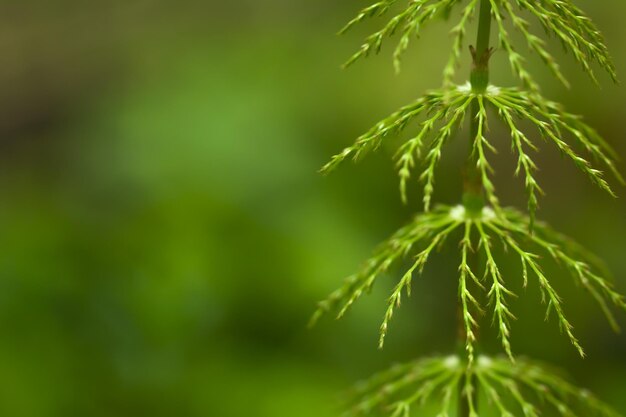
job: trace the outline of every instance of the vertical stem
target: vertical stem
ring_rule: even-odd
[[[476,46],[473,53],[474,63],[471,75],[471,81],[472,89],[476,92],[484,92],[487,86],[489,79],[489,60],[491,53],[489,45],[491,33],[492,10],[490,0],[481,0],[479,21]]]
[[[491,34],[492,8],[490,0],[480,0],[480,11],[477,35],[476,47],[471,49],[473,60],[473,65],[470,77],[472,91],[478,94],[483,93],[487,88],[489,81],[489,61],[492,51],[489,45]],[[478,126],[477,117],[479,110],[478,100],[473,100],[470,111],[471,118],[470,123],[470,154],[465,170],[463,204],[469,212],[480,212],[484,204],[482,180],[476,163],[476,159],[473,155],[473,145],[478,133]],[[466,393],[463,384],[459,389],[459,408],[458,417],[475,417],[471,414],[469,394],[473,404],[477,405],[478,397],[477,385],[473,383],[474,388],[471,393]],[[459,346],[461,351],[465,342],[465,332],[461,314],[459,320]]]
[[[475,93],[481,93],[486,90],[489,82],[489,61],[492,51],[489,45],[491,33],[492,10],[490,0],[481,0],[480,5],[480,11],[477,35],[476,47],[471,49],[473,61],[472,70],[470,76],[471,89]],[[476,116],[479,110],[478,103],[475,99],[471,106],[470,113],[471,117],[470,124],[470,156],[465,168],[464,183],[464,192],[463,201],[466,208],[471,211],[480,211],[484,205],[482,181],[479,170],[476,165],[476,159],[472,157],[473,144],[476,139],[478,128]]]

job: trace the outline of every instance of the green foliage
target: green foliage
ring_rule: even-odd
[[[597,82],[592,66],[593,60],[609,74],[613,81],[617,82],[617,77],[614,65],[601,34],[590,19],[577,7],[569,0],[545,0],[540,2],[527,0],[514,0],[520,8],[529,12],[539,21],[546,31],[553,34],[562,44],[565,49],[571,53],[584,70],[593,80]],[[514,13],[509,7],[507,11],[513,20]],[[506,4],[508,0],[502,0],[501,3]],[[498,0],[491,0],[492,5]],[[546,57],[539,53],[545,61]]]
[[[527,92],[511,88],[497,90],[497,94],[488,94],[485,99],[496,109],[500,118],[510,130],[512,141],[512,148],[518,155],[517,175],[522,171],[525,178],[526,189],[528,197],[528,209],[533,220],[537,205],[537,194],[543,193],[534,176],[537,168],[527,150],[538,150],[529,138],[521,129],[516,121],[525,120],[535,127],[543,139],[552,143],[598,186],[612,195],[614,194],[600,170],[593,167],[590,159],[598,161],[606,166],[620,182],[624,183],[623,178],[615,166],[615,153],[601,136],[579,117],[565,112],[560,105],[546,99],[535,92]],[[584,159],[566,139],[570,139],[574,146],[587,152],[591,158]]]
[[[431,212],[417,215],[414,221],[399,230],[388,240],[377,249],[373,257],[366,262],[358,273],[347,278],[344,285],[331,294],[328,298],[320,302],[310,322],[314,324],[325,312],[337,311],[337,318],[342,317],[360,296],[370,291],[377,278],[388,271],[393,264],[405,257],[417,246],[429,242],[426,248],[420,251],[412,267],[402,279],[390,299],[389,308],[386,314],[385,321],[381,327],[381,346],[387,329],[387,324],[393,313],[394,307],[400,303],[401,292],[403,288],[410,293],[412,273],[416,270],[421,271],[429,256],[445,239],[449,233],[461,224],[461,220],[453,218],[450,214],[450,208],[441,206]]]
[[[590,19],[569,0],[545,0],[540,2],[525,0],[489,0],[493,17],[496,22],[499,41],[502,48],[507,54],[512,71],[529,89],[534,90],[540,89],[525,67],[524,58],[517,50],[510,35],[507,25],[520,32],[530,49],[537,54],[556,77],[565,85],[569,85],[552,55],[548,52],[544,40],[530,32],[531,24],[518,14],[523,10],[534,17],[546,31],[556,37],[561,43],[566,51],[570,52],[586,73],[596,82],[598,82],[592,65],[594,61],[617,83],[616,71],[602,36]],[[410,0],[407,5],[386,23],[382,29],[369,36],[359,50],[344,65],[349,66],[356,61],[373,53],[379,53],[385,39],[399,33],[400,38],[393,54],[395,68],[399,71],[402,55],[407,49],[412,38],[418,37],[422,27],[438,16],[447,17],[455,7],[463,4],[464,0]],[[444,70],[444,78],[447,85],[451,84],[463,47],[467,26],[474,16],[479,0],[470,0],[459,13],[460,18],[451,31],[453,42],[451,56]],[[385,15],[399,1],[395,0],[382,0],[364,9],[339,32],[344,33],[355,25],[370,17],[379,17]]]
[[[521,269],[520,277],[525,288],[531,276],[535,277],[542,295],[542,301],[546,306],[546,316],[553,312],[562,330],[582,357],[585,353],[573,332],[573,327],[566,317],[562,300],[542,270],[539,260],[541,254],[548,255],[568,270],[574,280],[596,299],[611,324],[616,327],[616,322],[611,312],[610,305],[626,309],[623,297],[615,291],[609,279],[605,278],[599,268],[595,266],[596,260],[576,243],[540,222],[530,231],[531,218],[513,209],[505,208],[497,212],[487,207],[477,214],[468,213],[463,206],[439,206],[431,212],[417,215],[414,220],[383,243],[357,274],[349,277],[341,287],[320,303],[312,319],[313,324],[325,312],[336,312],[338,318],[342,317],[360,296],[370,291],[377,279],[388,271],[392,265],[407,257],[411,259],[411,265],[397,283],[388,299],[387,309],[380,330],[379,346],[383,346],[389,323],[396,308],[400,306],[403,292],[410,296],[414,274],[422,272],[429,258],[452,234],[461,229],[460,237],[461,259],[459,270],[459,295],[466,336],[465,345],[470,363],[474,358],[477,322],[475,316],[487,308],[478,301],[480,297],[474,293],[481,289],[486,294],[501,341],[507,355],[513,359],[510,341],[510,320],[515,317],[508,307],[508,298],[516,296],[509,288],[512,277],[504,277],[500,271],[496,243],[500,242],[502,248],[519,257]],[[468,255],[480,253],[485,262],[479,270],[468,262]]]
[[[399,72],[401,61],[401,57],[408,47],[412,38],[419,36],[420,29],[426,24],[441,13],[447,12],[461,0],[411,0],[406,7],[391,19],[381,30],[369,36],[359,50],[343,66],[349,66],[361,58],[369,56],[372,52],[379,53],[385,38],[390,37],[399,32],[401,37],[394,51],[394,66]],[[344,33],[356,24],[368,17],[384,15],[398,0],[384,0],[364,9],[339,32]],[[478,0],[472,0],[466,8],[461,22],[455,31],[457,39],[454,44],[461,44],[465,31],[465,23],[470,19]]]
[[[353,389],[352,397],[346,417],[368,415],[387,415],[393,417],[409,417],[412,410],[421,408],[430,403],[437,403],[438,417],[448,417],[455,411],[459,396],[465,397],[468,401],[470,417],[478,417],[479,402],[487,401],[496,408],[501,416],[510,417],[520,415],[527,417],[536,417],[540,416],[539,407],[551,408],[563,417],[615,417],[619,415],[587,391],[574,386],[558,373],[541,364],[524,359],[512,363],[506,359],[480,356],[474,364],[468,365],[458,356],[448,356],[423,359],[394,367],[359,384]]]
[[[544,98],[508,32],[512,29],[520,33],[527,45],[565,86],[569,85],[543,39],[531,32],[532,26],[519,12],[535,17],[547,34],[554,35],[595,82],[594,62],[616,80],[615,69],[603,40],[593,23],[569,0],[411,0],[379,31],[370,36],[345,65],[381,50],[384,40],[399,32],[401,37],[393,55],[396,69],[413,36],[437,16],[449,17],[459,5],[460,18],[451,31],[454,40],[444,72],[444,85],[384,118],[332,159],[320,170],[327,174],[348,158],[357,160],[370,150],[375,150],[389,137],[401,135],[413,123],[416,131],[399,145],[395,155],[402,200],[407,203],[407,184],[417,168],[423,187],[424,212],[382,244],[362,268],[320,304],[311,321],[316,322],[324,313],[333,312],[339,318],[395,264],[409,257],[409,266],[392,289],[380,329],[379,347],[383,347],[390,322],[404,295],[410,296],[414,275],[421,274],[431,256],[447,240],[459,237],[460,257],[458,287],[460,326],[464,335],[465,357],[432,358],[397,367],[375,377],[358,388],[350,415],[359,416],[379,409],[392,417],[408,417],[412,409],[436,398],[440,408],[438,417],[448,417],[461,401],[460,417],[477,417],[480,395],[504,416],[539,417],[538,402],[552,407],[562,416],[616,416],[614,412],[587,393],[535,364],[514,358],[511,342],[511,322],[515,317],[509,306],[513,293],[512,278],[504,275],[500,266],[503,252],[519,258],[520,276],[524,289],[532,279],[539,288],[547,319],[554,315],[561,330],[581,356],[585,354],[566,315],[564,303],[542,267],[542,256],[546,255],[569,271],[572,279],[595,299],[614,329],[618,328],[611,307],[626,309],[624,298],[615,290],[595,257],[570,239],[535,221],[539,195],[543,193],[536,177],[537,166],[531,152],[537,152],[536,135],[554,146],[599,187],[615,197],[600,167],[610,171],[623,184],[624,180],[616,168],[616,154],[602,137],[579,117],[565,111],[560,105]],[[436,170],[446,144],[463,125],[469,118],[471,151],[464,205],[436,207],[432,210]],[[487,137],[491,120],[497,120],[510,132],[511,148],[517,158],[516,175],[523,175],[528,201],[528,215],[501,206],[495,190],[490,154],[496,153],[495,142]],[[493,20],[501,49],[505,51],[512,71],[524,88],[501,88],[489,84],[489,60],[494,50],[488,46]],[[479,322],[477,317],[489,308],[507,359],[475,358]],[[467,27],[480,7],[477,47],[470,48],[474,62],[469,84],[455,86],[453,81],[465,40]],[[397,0],[383,0],[365,9],[343,29],[342,33],[369,17],[383,16],[397,4]]]
[[[495,148],[486,138],[490,108],[511,132],[511,148],[517,154],[518,162],[516,173],[524,175],[528,200],[528,209],[533,220],[538,203],[538,196],[542,191],[535,177],[536,166],[529,151],[537,151],[537,146],[519,124],[523,120],[528,121],[542,138],[553,144],[599,187],[614,195],[601,170],[595,167],[591,160],[600,161],[620,182],[624,181],[615,166],[615,153],[601,136],[579,117],[564,111],[560,105],[546,99],[536,92],[528,92],[513,88],[500,88],[491,86],[483,93],[474,92],[468,85],[441,89],[428,93],[413,103],[400,109],[376,124],[342,152],[334,156],[320,171],[326,173],[331,171],[347,158],[357,160],[368,151],[377,149],[384,139],[401,134],[411,122],[417,122],[417,133],[400,145],[395,157],[400,179],[401,198],[406,202],[407,183],[420,158],[424,162],[419,178],[424,185],[423,199],[425,210],[429,211],[434,191],[435,174],[444,146],[463,122],[474,103],[478,104],[478,112],[475,116],[478,130],[473,140],[473,154],[489,201],[495,209],[499,209],[499,204],[491,178],[493,171],[488,159],[488,151],[495,153]],[[576,148],[587,153],[589,157],[582,157]]]

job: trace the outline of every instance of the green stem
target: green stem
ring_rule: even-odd
[[[480,12],[477,36],[476,46],[473,52],[474,63],[470,78],[473,92],[485,92],[489,81],[489,59],[491,55],[491,50],[489,46],[491,34],[492,8],[490,0],[481,0],[480,7]]]
[[[479,21],[477,35],[476,47],[472,49],[473,65],[470,77],[470,81],[473,92],[479,94],[486,91],[489,81],[489,61],[492,51],[489,45],[491,34],[492,8],[490,0],[481,0]],[[476,159],[473,153],[473,143],[477,140],[478,128],[477,116],[479,111],[479,102],[475,99],[472,103],[470,113],[471,117],[470,124],[470,154],[466,168],[464,184],[463,204],[469,212],[479,213],[484,205],[483,188],[481,177],[477,167]],[[463,386],[459,390],[459,417],[472,417],[468,399]],[[464,327],[461,317],[459,323],[459,345],[462,346],[465,340]],[[478,392],[476,388],[471,393],[473,405],[478,403]]]
[[[476,47],[471,49],[473,60],[472,70],[470,76],[470,80],[472,91],[479,94],[484,92],[487,88],[489,81],[489,61],[492,51],[489,45],[490,41],[491,33],[492,9],[490,0],[481,0],[480,5],[480,12],[477,36]],[[479,105],[476,99],[471,104],[470,114],[472,115],[470,122],[470,156],[465,168],[464,189],[463,203],[470,212],[479,212],[484,205],[483,190],[481,176],[476,164],[477,161],[472,152],[474,142],[478,132],[478,124],[476,116],[479,111]]]

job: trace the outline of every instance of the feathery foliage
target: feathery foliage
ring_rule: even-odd
[[[407,184],[418,162],[423,162],[423,168],[418,176],[424,185],[423,199],[426,212],[430,209],[435,183],[435,172],[443,151],[444,146],[462,124],[471,109],[473,103],[477,101],[479,110],[476,115],[478,131],[473,139],[474,155],[488,199],[494,209],[500,209],[490,177],[493,172],[488,159],[488,151],[495,154],[495,147],[486,138],[489,115],[488,109],[492,109],[510,131],[512,148],[519,158],[516,173],[523,173],[528,197],[528,209],[533,220],[538,203],[538,195],[543,193],[535,177],[537,168],[529,151],[538,151],[531,135],[521,130],[520,121],[527,120],[542,138],[553,144],[599,187],[614,195],[601,170],[595,167],[591,160],[599,161],[623,184],[623,178],[615,167],[615,153],[601,136],[578,116],[565,112],[560,105],[546,99],[536,92],[528,92],[513,88],[500,88],[490,85],[485,92],[475,93],[468,84],[429,92],[415,102],[398,110],[375,125],[357,139],[355,143],[336,155],[320,170],[327,174],[348,158],[358,159],[368,151],[377,149],[386,138],[399,135],[413,122],[417,123],[416,134],[404,142],[397,151],[395,156],[400,182],[401,197],[405,203],[407,199]],[[583,158],[576,148],[590,156]]]
[[[569,0],[545,0],[541,1],[521,0],[489,0],[493,17],[497,24],[497,31],[500,45],[507,54],[512,71],[529,89],[536,90],[540,89],[525,67],[524,58],[517,50],[510,35],[510,28],[519,31],[525,40],[530,50],[537,54],[550,70],[565,86],[569,85],[553,56],[548,52],[545,42],[530,31],[531,24],[519,15],[519,11],[526,11],[538,21],[547,33],[552,34],[574,58],[588,75],[597,83],[597,78],[592,65],[593,61],[609,74],[612,80],[617,81],[615,68],[602,36],[591,20]],[[419,38],[420,30],[438,16],[447,17],[458,6],[463,6],[458,20],[450,32],[453,37],[452,53],[444,70],[444,78],[446,85],[451,84],[455,74],[466,37],[467,26],[474,16],[479,0],[470,0],[463,7],[464,0],[409,0],[381,29],[368,37],[357,52],[344,64],[345,68],[360,59],[380,52],[385,39],[399,33],[399,40],[393,53],[395,70],[400,69],[402,55],[406,52],[412,38]],[[339,32],[344,33],[367,18],[383,16],[395,7],[399,0],[382,0],[364,9]]]
[[[562,330],[582,357],[584,352],[564,311],[563,302],[551,282],[543,272],[540,262],[540,254],[548,255],[568,270],[574,280],[593,296],[612,325],[618,328],[610,306],[626,309],[626,303],[621,295],[615,291],[610,280],[604,277],[594,258],[573,241],[539,222],[530,233],[530,218],[511,208],[503,208],[498,213],[486,206],[480,213],[470,213],[462,206],[439,206],[431,212],[417,215],[414,220],[383,243],[357,274],[350,276],[341,287],[320,303],[312,319],[313,324],[325,313],[335,311],[337,318],[341,318],[361,295],[370,291],[378,278],[389,270],[392,265],[408,257],[412,263],[392,290],[380,330],[379,347],[383,346],[389,324],[396,309],[400,306],[403,294],[410,295],[414,276],[422,272],[431,255],[453,234],[460,237],[461,259],[459,270],[459,296],[466,337],[465,344],[469,361],[473,361],[475,349],[477,320],[476,315],[487,308],[478,301],[479,297],[475,292],[479,290],[486,294],[501,341],[507,355],[513,359],[510,337],[510,321],[515,318],[508,306],[508,300],[516,295],[509,288],[512,277],[503,277],[499,264],[496,243],[500,243],[502,247],[519,258],[521,270],[519,277],[526,287],[531,277],[535,278],[542,295],[542,301],[546,306],[546,318],[553,312]],[[468,262],[468,255],[482,252],[485,263],[479,271]]]
[[[414,276],[422,273],[429,259],[447,240],[458,239],[460,251],[458,284],[459,326],[464,339],[465,356],[436,357],[398,366],[358,386],[348,416],[359,416],[378,411],[393,417],[409,417],[412,410],[436,399],[440,409],[438,417],[447,417],[457,410],[460,417],[478,417],[479,400],[485,400],[503,416],[539,417],[539,406],[551,407],[564,417],[588,416],[615,417],[615,413],[586,391],[578,389],[542,365],[514,358],[511,343],[511,322],[515,317],[509,306],[515,277],[505,276],[500,267],[503,253],[517,257],[520,263],[519,277],[525,289],[529,282],[536,282],[547,317],[554,316],[561,330],[581,356],[585,354],[565,313],[565,304],[542,268],[545,256],[565,268],[573,280],[596,300],[614,330],[619,329],[611,308],[626,309],[626,300],[614,288],[599,260],[575,242],[535,219],[540,194],[544,193],[537,180],[534,153],[538,151],[536,136],[553,145],[598,187],[615,196],[602,171],[607,169],[622,185],[625,181],[616,168],[617,155],[599,134],[578,116],[566,112],[560,105],[544,98],[513,38],[512,31],[518,32],[530,51],[536,54],[563,85],[570,86],[545,41],[530,30],[534,27],[520,12],[535,19],[548,35],[554,36],[582,67],[583,71],[597,83],[596,65],[617,82],[616,72],[603,38],[589,18],[569,0],[382,0],[362,10],[340,33],[367,19],[395,13],[379,31],[372,34],[344,66],[380,51],[386,38],[400,34],[392,59],[397,70],[412,38],[418,37],[423,27],[438,17],[458,16],[451,32],[453,39],[450,55],[443,72],[443,88],[428,93],[380,121],[320,169],[327,174],[348,158],[356,160],[376,149],[390,137],[402,135],[413,124],[415,131],[398,146],[395,155],[402,199],[406,204],[408,182],[414,175],[422,182],[424,211],[382,244],[360,270],[321,303],[311,319],[311,325],[326,313],[335,313],[338,319],[394,265],[409,259],[408,267],[392,288],[380,330],[379,347],[383,347],[389,324],[404,295],[410,296]],[[436,172],[445,146],[467,120],[469,124],[470,153],[463,206],[433,206]],[[517,158],[516,175],[523,175],[526,190],[528,215],[500,205],[492,178],[494,173],[490,160],[497,147],[488,128],[495,119],[509,132],[511,148]],[[519,79],[522,88],[501,88],[489,84],[489,62],[495,49],[489,47],[492,22],[513,74]],[[478,317],[489,309],[507,358],[495,359],[477,355]],[[477,45],[469,47],[474,62],[469,83],[455,86],[454,79],[467,36],[467,26],[479,14]]]
[[[510,417],[514,416],[535,417],[540,416],[539,407],[551,408],[563,417],[618,417],[617,413],[586,390],[576,387],[558,373],[541,364],[524,359],[512,363],[506,359],[480,356],[474,364],[468,365],[458,356],[425,358],[393,367],[354,387],[346,417],[370,415],[386,415],[392,417],[410,417],[412,410],[418,410],[428,404],[437,404],[438,417],[448,417],[455,411],[459,395],[468,399],[470,417],[478,417],[479,402],[488,401],[499,411],[500,415]],[[474,392],[480,392],[482,396],[475,396]]]

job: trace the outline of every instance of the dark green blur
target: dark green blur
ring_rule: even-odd
[[[332,155],[384,115],[439,84],[450,41],[443,22],[429,28],[409,50],[402,74],[394,76],[389,49],[342,72],[338,68],[378,23],[372,21],[339,38],[334,34],[365,2],[264,0],[222,1],[109,0],[105,2],[61,0],[5,0],[0,10],[0,416],[17,417],[240,417],[328,417],[337,415],[341,393],[354,381],[398,361],[455,350],[457,249],[452,244],[433,260],[392,322],[385,351],[376,350],[377,332],[393,277],[388,277],[342,321],[322,320],[314,330],[305,329],[316,302],[337,286],[383,240],[420,208],[420,192],[415,182],[408,207],[401,205],[394,168],[385,146],[358,165],[347,164],[327,178],[315,172]],[[565,309],[590,357],[582,362],[553,322],[545,324],[536,285],[514,304],[513,344],[515,352],[545,360],[568,370],[574,379],[626,414],[626,336],[613,334],[594,302],[555,265],[547,270],[565,298]],[[545,146],[540,161],[542,186],[547,192],[537,216],[574,237],[605,259],[621,290],[626,292],[626,189],[613,182],[621,198],[614,200],[596,188],[555,150]],[[599,129],[626,159],[626,91],[603,76],[598,90],[566,55],[558,54],[574,88],[565,91],[534,57],[530,58],[547,96],[563,102]],[[620,73],[626,78],[626,3],[620,1],[581,1],[605,34]],[[461,172],[468,148],[464,130],[450,143],[438,174],[436,200],[450,204],[460,202]],[[514,164],[503,129],[495,123],[490,132],[500,143],[496,185],[504,203],[524,207],[523,182],[513,177]],[[503,54],[495,53],[490,76],[495,83],[511,83]],[[486,320],[483,330],[484,351],[500,352]],[[516,259],[512,257],[508,275],[516,279]],[[619,320],[626,328],[626,313]]]

